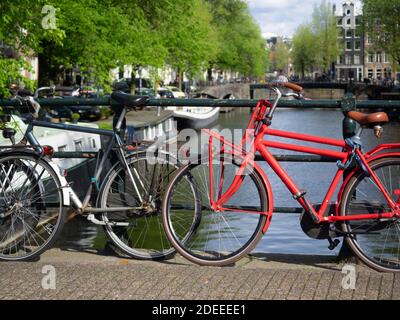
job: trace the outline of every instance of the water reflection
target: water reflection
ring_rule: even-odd
[[[328,242],[309,239],[302,231],[299,224],[299,216],[291,214],[275,214],[269,230],[255,250],[256,252],[271,253],[319,255],[328,255],[337,254],[339,249],[333,252],[327,250]],[[272,128],[341,139],[342,137],[342,124],[343,116],[341,111],[331,110],[303,110],[281,109],[276,112]],[[337,169],[335,164],[284,163],[283,166],[301,188],[307,190],[310,200],[314,203],[321,203]],[[100,249],[104,248],[106,241],[102,229],[79,219],[68,224],[65,228],[63,236],[59,243],[61,247],[73,248],[81,250]],[[385,131],[381,140],[376,140],[371,129],[364,131],[362,138],[366,149],[370,149],[381,143],[399,142],[400,138],[400,125],[398,121],[393,121],[385,127]],[[298,206],[297,202],[292,199],[291,195],[265,163],[260,164],[267,173],[273,188],[276,206]],[[222,114],[216,128],[221,130],[225,128],[246,128],[250,117],[249,109],[241,108],[227,114]],[[281,137],[273,139],[277,141],[282,141]],[[302,143],[302,145],[313,145],[310,143]],[[276,153],[283,153],[283,151],[276,151]],[[336,200],[336,194],[333,199]]]

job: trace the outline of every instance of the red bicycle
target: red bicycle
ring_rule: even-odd
[[[292,195],[304,209],[302,225],[307,234],[317,239],[329,239],[331,250],[341,242],[334,238],[344,237],[352,250],[364,263],[379,271],[400,271],[400,151],[400,143],[381,145],[368,152],[364,153],[360,136],[364,129],[373,129],[378,138],[384,132],[382,126],[390,120],[385,112],[368,114],[352,111],[347,116],[361,124],[358,132],[351,139],[339,140],[277,130],[270,128],[275,110],[282,96],[292,96],[301,99],[302,87],[289,83],[272,85],[271,89],[277,93],[274,105],[264,99],[260,101],[254,111],[247,130],[240,144],[234,144],[213,131],[204,130],[209,136],[209,147],[207,159],[196,163],[189,163],[178,170],[168,186],[163,200],[162,211],[164,228],[171,243],[182,256],[197,264],[211,266],[222,266],[232,264],[251,251],[267,231],[271,221],[274,207],[273,192],[266,174],[254,160],[257,153],[261,155],[286,186]],[[320,206],[315,206],[308,201],[307,192],[299,188],[271,153],[270,148],[287,150],[337,159],[338,170]],[[330,146],[325,149],[272,141],[265,138],[270,136],[278,137]],[[350,172],[340,187],[337,201],[331,206],[331,201],[346,172]],[[290,88],[294,93],[282,94],[278,86]],[[332,151],[332,146],[339,149]]]

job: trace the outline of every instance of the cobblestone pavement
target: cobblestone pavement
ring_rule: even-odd
[[[276,255],[261,257],[253,257],[242,260],[235,267],[217,268],[208,268],[191,265],[179,257],[164,263],[128,260],[93,252],[72,252],[53,249],[44,254],[40,261],[32,263],[0,263],[0,299],[147,299],[171,299],[175,300],[184,299],[226,299],[230,300],[243,299],[329,299],[337,300],[352,299],[400,299],[400,274],[380,274],[360,265],[356,265],[356,290],[343,290],[342,281],[345,276],[342,272],[343,263],[336,263],[333,257],[321,257]],[[45,266],[53,266],[55,271],[55,289],[44,290],[42,285],[51,283],[46,280],[49,273]]]

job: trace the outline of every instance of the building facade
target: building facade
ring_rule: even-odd
[[[354,3],[350,2],[345,2],[342,6],[342,12],[336,12],[336,7],[333,8],[337,23],[341,53],[338,57],[335,66],[335,79],[339,81],[353,81],[375,83],[380,84],[383,82],[389,82],[396,79],[396,73],[392,66],[389,55],[385,53],[382,49],[376,47],[372,42],[368,35],[363,33],[361,24],[362,12],[355,7]]]
[[[356,9],[354,3],[350,2],[345,2],[342,7],[343,10],[341,15],[337,15],[336,20],[338,29],[339,39],[338,39],[341,45],[341,53],[338,57],[335,67],[335,79],[341,81],[363,81],[364,77],[364,35],[361,26],[361,15],[356,13]],[[336,9],[334,6],[334,12],[336,16]]]
[[[394,80],[397,74],[392,70],[392,66],[389,55],[382,50],[378,48],[373,44],[367,34],[365,37],[365,53],[364,70],[365,78],[369,80],[366,80],[371,83]]]

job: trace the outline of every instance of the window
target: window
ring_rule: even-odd
[[[68,150],[68,146],[66,145],[61,145],[63,146],[59,146],[58,149],[59,152],[66,152]]]
[[[361,18],[360,17],[356,17],[355,21],[356,23],[356,25],[361,25]]]
[[[351,41],[346,41],[346,50],[351,50],[352,49],[352,45]]]
[[[368,63],[373,63],[374,61],[374,54],[373,53],[369,53],[368,56],[368,61],[367,59]]]
[[[344,19],[340,18],[337,20],[337,25],[339,26],[343,24],[343,20]]]
[[[162,136],[163,134],[163,124],[161,124],[163,123],[159,124],[158,129],[158,136]]]
[[[376,76],[378,80],[382,80],[382,69],[377,69],[376,72]]]
[[[338,58],[338,64],[343,64],[344,63],[344,59],[343,55],[340,55]]]
[[[347,65],[351,65],[351,56],[350,55],[346,55],[345,58],[345,64]]]
[[[173,128],[173,121],[174,120],[170,119],[166,121],[165,126],[165,132],[170,132]]]
[[[74,141],[75,147],[75,151],[83,151],[83,140],[81,139],[77,140]]]
[[[361,50],[361,41],[357,40],[355,43],[355,50]]]
[[[346,21],[347,26],[348,25],[351,25],[351,20],[349,17]]]
[[[386,54],[385,52],[384,57],[384,62],[386,63],[390,63],[389,58],[389,54]]]
[[[360,56],[359,55],[355,55],[354,58],[354,64],[358,64],[356,65],[360,64]]]
[[[362,68],[359,68],[358,71],[358,81],[362,81],[363,75]]]
[[[351,10],[349,8],[346,12],[347,15],[350,15],[351,14]]]
[[[346,30],[346,38],[351,38],[352,36],[352,30],[350,29],[348,30]]]
[[[373,77],[373,69],[368,69],[368,79],[372,79]]]
[[[376,55],[376,61],[377,63],[381,63],[382,61],[382,52],[377,52]]]

